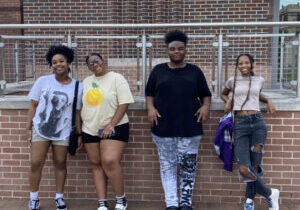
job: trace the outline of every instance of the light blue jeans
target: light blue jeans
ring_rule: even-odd
[[[165,201],[167,207],[172,206],[178,207],[177,184],[177,171],[179,168],[180,195],[180,201],[179,206],[191,206],[195,179],[199,144],[202,136],[184,137],[161,137],[157,136],[152,133],[153,140],[156,144],[158,151],[160,162],[160,167],[161,179],[165,195]]]

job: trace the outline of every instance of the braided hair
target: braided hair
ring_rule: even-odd
[[[241,54],[237,57],[236,62],[234,78],[233,92],[232,97],[232,109],[234,106],[234,99],[236,83],[237,76],[237,72],[239,59],[243,56],[244,56],[248,57],[251,65],[250,73],[248,78],[249,80],[249,86],[247,94],[247,96],[241,107],[241,111],[248,100],[249,98],[250,92],[252,81],[251,76],[254,76],[253,68],[254,62],[254,58],[250,54],[244,53],[246,54]]]

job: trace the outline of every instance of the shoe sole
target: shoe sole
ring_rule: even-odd
[[[276,201],[277,205],[277,209],[276,207],[275,210],[279,210],[279,198],[280,192],[278,189],[276,192],[277,196],[277,200]]]

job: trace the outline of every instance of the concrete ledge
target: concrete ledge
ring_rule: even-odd
[[[29,100],[27,96],[19,95],[6,95],[8,96],[4,96],[0,97],[0,109],[28,109],[29,107]],[[272,99],[276,107],[277,111],[300,111],[300,98],[291,98],[267,97]],[[145,110],[146,105],[145,102],[145,98],[143,97],[134,97],[135,99],[135,103],[130,105],[129,108],[131,110]],[[224,104],[222,100],[216,97],[212,98],[211,110],[215,110],[218,111],[223,110],[224,106]],[[262,110],[265,110],[266,108],[265,104],[261,104]]]

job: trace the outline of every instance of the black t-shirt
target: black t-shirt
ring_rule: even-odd
[[[211,96],[211,93],[209,89],[203,72],[196,66],[192,64],[186,64],[185,68],[170,69],[167,63],[163,63],[154,67],[154,68],[149,77],[146,88],[146,96],[154,97],[154,105],[160,114],[162,116],[158,120],[158,126],[154,125],[151,130],[155,135],[163,137],[189,137],[203,134],[202,128],[202,124],[197,122],[197,116],[195,116],[196,111],[201,107],[201,98]]]

